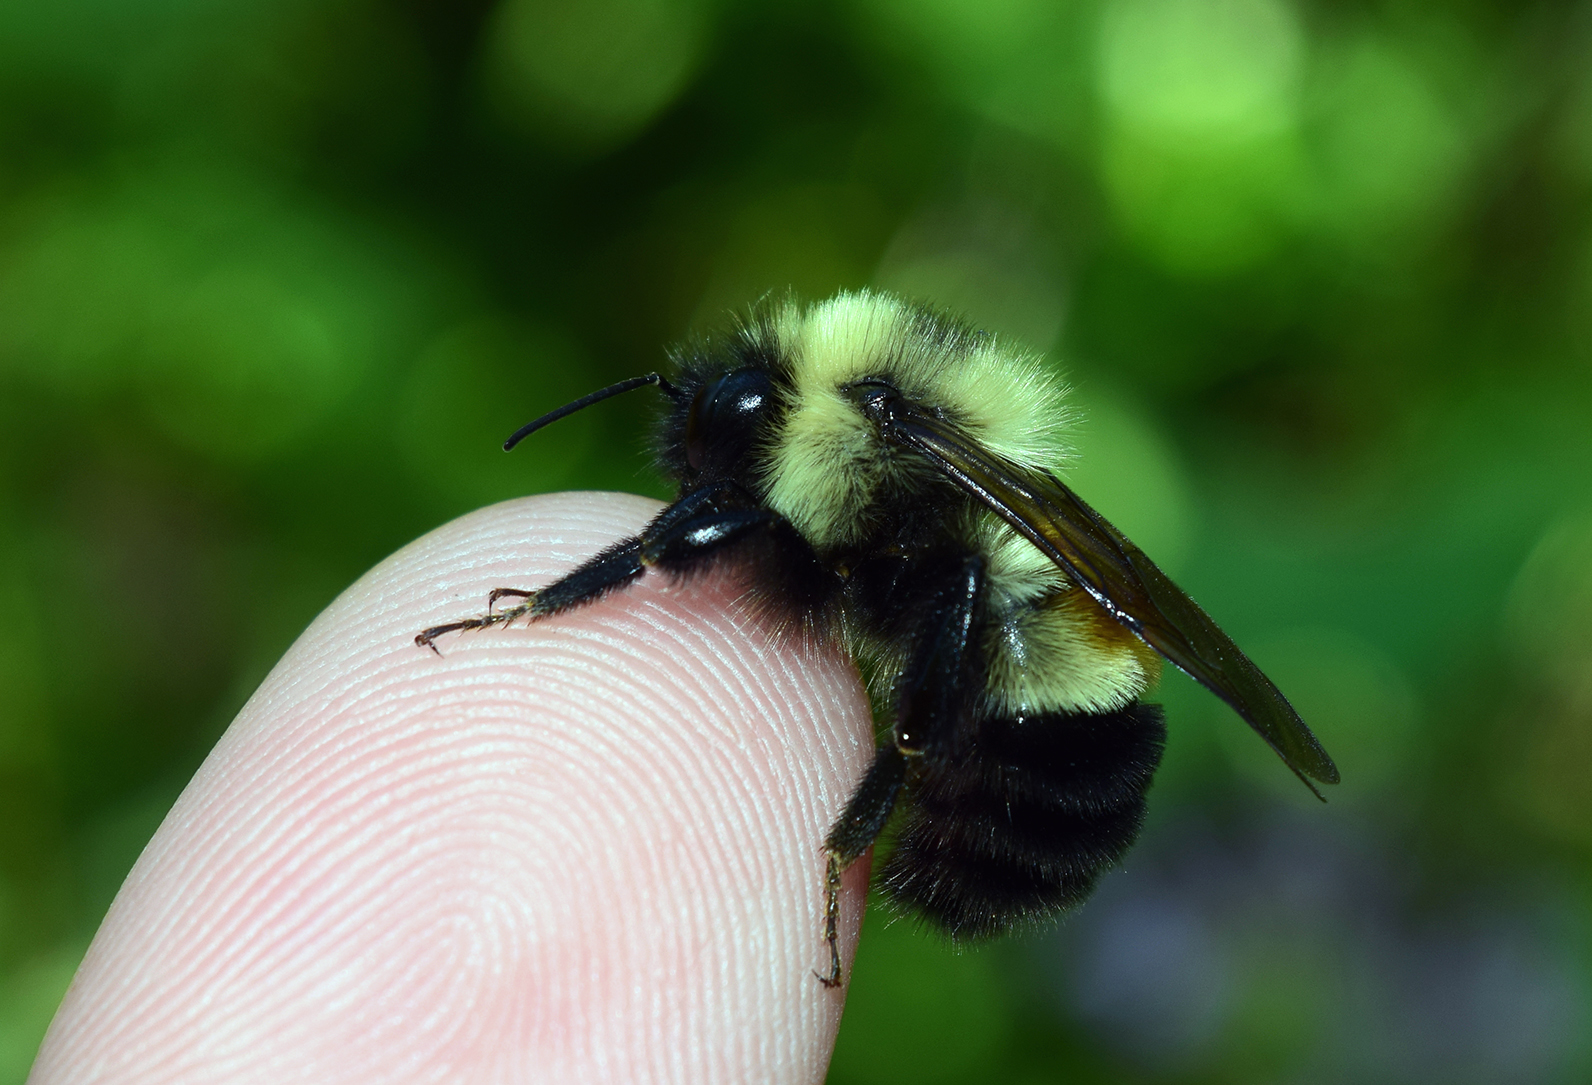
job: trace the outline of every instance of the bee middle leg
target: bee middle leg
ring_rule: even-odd
[[[897,682],[894,742],[904,753],[934,757],[951,755],[972,739],[984,675],[984,656],[977,646],[982,629],[985,563],[982,557],[973,553],[944,563],[935,572],[935,585],[925,612],[913,617],[917,625],[912,653]]]

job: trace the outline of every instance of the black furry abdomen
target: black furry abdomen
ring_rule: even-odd
[[[1104,871],[1122,858],[1135,840],[1143,822],[1147,791],[1166,742],[1163,715],[1159,706],[1135,704],[1117,712],[984,720],[974,746],[953,759],[922,758],[913,766],[903,826],[880,877],[883,888],[901,906],[914,910],[957,940],[987,937],[1081,903]]]

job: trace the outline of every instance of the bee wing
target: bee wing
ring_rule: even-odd
[[[947,422],[901,400],[894,401],[884,425],[885,436],[922,454],[957,484],[1006,521],[1056,563],[1116,619],[1170,661],[1224,700],[1272,747],[1318,798],[1322,796],[1310,779],[1334,785],[1341,778],[1332,760],[1282,693],[1192,599],[1175,585],[1143,552],[1053,475],[1024,470],[991,454]]]

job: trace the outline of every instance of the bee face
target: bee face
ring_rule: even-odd
[[[682,356],[678,386],[654,374],[615,385],[535,421],[510,440],[613,394],[655,383],[673,400],[661,431],[660,460],[680,483],[680,497],[644,529],[537,592],[497,589],[525,603],[421,632],[426,647],[444,632],[546,618],[592,601],[654,568],[683,574],[732,557],[749,573],[754,601],[813,631],[843,628],[874,666],[877,698],[893,712],[891,734],[826,839],[828,984],[840,981],[835,914],[840,870],[871,847],[898,806],[904,807],[899,843],[880,873],[885,892],[957,937],[982,936],[1077,905],[1136,838],[1165,734],[1159,707],[1138,703],[1164,657],[1230,703],[1303,781],[1337,782],[1337,768],[1280,692],[1221,630],[1132,543],[1058,480],[1063,391],[1036,361],[939,314],[865,291],[806,308],[787,304],[754,317],[732,340]]]

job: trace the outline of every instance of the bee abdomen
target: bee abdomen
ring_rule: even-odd
[[[952,761],[923,761],[912,784],[905,821],[880,881],[897,903],[917,912],[956,939],[969,939],[999,934],[1018,923],[1039,919],[1082,902],[1105,870],[1120,860],[1136,839],[1143,820],[1146,794],[1164,746],[1165,730],[1160,707],[1136,704],[1114,712],[986,720],[980,724],[976,745]]]

